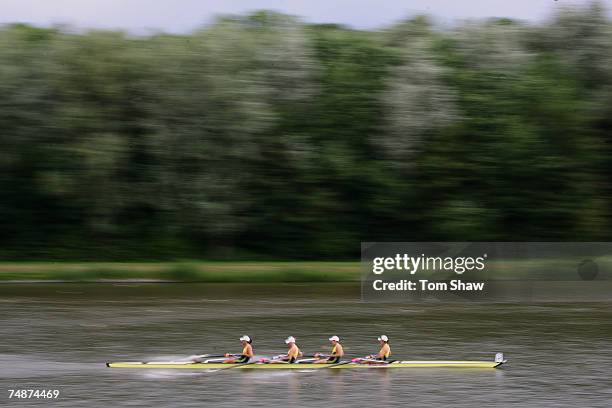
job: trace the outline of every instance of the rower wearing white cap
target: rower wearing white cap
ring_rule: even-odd
[[[343,356],[344,356],[344,352],[338,336],[335,335],[329,338],[332,345],[331,355],[323,355],[319,353],[315,354],[315,358],[321,358],[313,363],[324,363],[333,364],[338,363]]]
[[[247,335],[243,335],[239,339],[243,347],[243,351],[239,354],[235,354],[227,353],[226,352],[225,357],[230,357],[226,360],[222,362],[226,363],[246,363],[254,356],[253,349],[251,344],[253,340]]]
[[[389,339],[387,335],[382,335],[377,338],[382,348],[379,350],[378,354],[373,354],[365,358],[367,359],[371,359],[383,361],[387,360],[391,354],[391,351],[389,343]]]
[[[291,363],[295,363],[297,359],[303,355],[296,343],[296,339],[292,336],[289,336],[285,341],[288,347],[287,355],[283,355],[276,357],[270,362],[275,363],[284,363],[282,362]]]

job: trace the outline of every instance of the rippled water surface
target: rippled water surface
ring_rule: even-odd
[[[107,407],[111,406],[228,407],[241,406],[290,407],[401,406],[448,406],[463,407],[486,406],[612,406],[612,387],[609,377],[612,366],[612,304],[605,302],[593,303],[485,304],[428,302],[413,304],[377,304],[359,303],[359,286],[341,284],[311,285],[98,284],[57,284],[53,285],[0,285],[0,405],[21,406]],[[396,359],[492,359],[495,352],[503,351],[510,362],[502,369],[305,370],[301,371],[236,370],[210,371],[168,370],[125,370],[105,368],[105,361],[173,360],[200,353],[237,352],[241,349],[237,338],[245,332],[253,337],[257,356],[280,354],[285,348],[283,340],[288,335],[295,336],[305,353],[328,350],[328,336],[339,334],[350,357],[376,352],[376,335],[388,334]],[[35,388],[60,389],[58,400],[21,401],[8,398],[8,389]]]

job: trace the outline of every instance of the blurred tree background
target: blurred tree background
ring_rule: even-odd
[[[563,10],[546,23],[531,25],[504,19],[465,23],[450,30],[438,30],[424,17],[413,18],[381,31],[359,31],[340,26],[305,24],[290,16],[267,12],[223,19],[190,35],[159,34],[143,37],[108,31],[74,32],[64,28],[43,29],[19,24],[0,28],[0,256],[4,259],[174,259],[178,258],[285,259],[345,259],[358,257],[360,241],[488,240],[493,241],[533,240],[564,241],[612,240],[612,162],[608,159],[612,149],[612,23],[597,2],[587,7]]]

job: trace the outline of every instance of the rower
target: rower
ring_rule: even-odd
[[[335,335],[329,338],[332,345],[331,355],[323,355],[319,353],[315,353],[314,357],[321,359],[314,361],[314,363],[325,364],[332,364],[339,363],[340,359],[344,356],[344,352],[338,336]]]
[[[364,360],[374,361],[379,362],[386,362],[389,357],[391,353],[388,336],[384,335],[379,336],[377,339],[381,345],[381,349],[379,350],[378,354],[374,354],[367,356]]]
[[[222,362],[224,363],[232,364],[235,363],[246,363],[254,356],[253,349],[251,344],[253,340],[247,335],[243,335],[239,339],[243,347],[242,353],[236,354],[226,353],[225,356],[227,359]]]
[[[287,355],[282,355],[278,357],[271,361],[271,363],[281,363],[285,362],[291,364],[296,362],[298,358],[303,355],[299,348],[296,344],[296,340],[293,336],[289,336],[285,341],[288,347]]]

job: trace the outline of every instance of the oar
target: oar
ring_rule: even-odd
[[[193,357],[198,358],[212,358],[221,357],[225,357],[225,354],[205,354],[201,355],[196,355]]]
[[[243,363],[228,363],[229,367],[223,368],[221,368],[215,371],[219,371],[228,370],[234,368],[240,367],[253,364],[257,364],[259,362],[257,361],[251,361],[253,362]]]
[[[355,358],[350,361],[357,364],[362,364],[373,363],[386,365],[395,360],[391,360],[387,361],[372,359],[374,358],[365,357],[363,358]]]
[[[191,361],[194,362],[202,362],[202,360],[210,358],[220,358],[225,357],[225,355],[215,354],[205,354],[201,355],[193,355],[187,358]]]
[[[318,360],[318,358],[304,358],[296,361],[296,364],[310,363]]]
[[[336,367],[338,366],[348,364],[353,362],[350,360],[347,361],[337,363],[325,364],[321,364],[327,367],[323,367],[326,368],[331,368]]]
[[[275,364],[270,362],[273,360],[262,359],[258,359],[260,360],[256,360],[246,363],[237,363],[229,364],[228,363],[229,367],[218,369],[217,371],[229,370],[230,369],[258,363],[264,363]],[[277,357],[284,356],[282,355],[278,355]],[[287,365],[287,362],[283,362],[286,363]],[[268,361],[263,361],[266,360]]]

